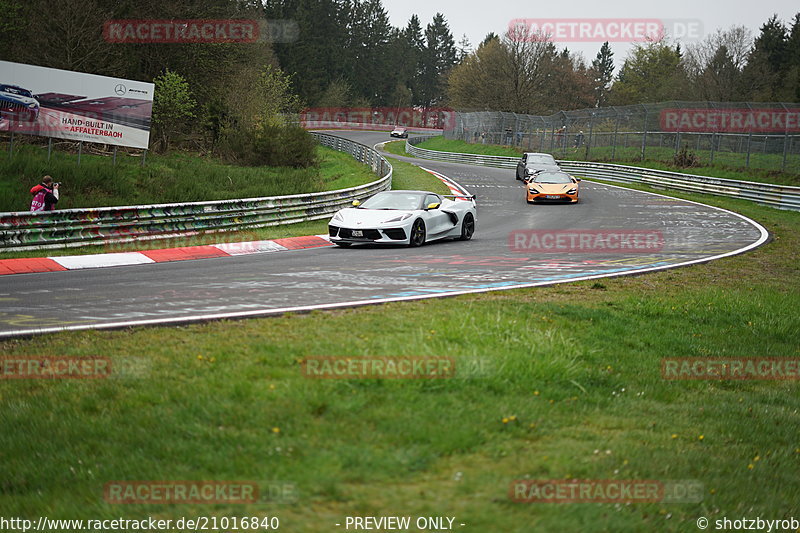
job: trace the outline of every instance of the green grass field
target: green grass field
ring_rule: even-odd
[[[28,145],[17,148],[10,159],[5,153],[0,159],[0,211],[27,211],[31,202],[30,188],[48,174],[62,183],[58,209],[107,206],[140,205],[178,202],[205,201],[306,193],[345,188],[373,181],[375,177],[367,167],[356,162],[349,155],[321,146],[317,148],[318,165],[305,169],[256,167],[243,167],[227,164],[212,158],[177,152],[166,155],[148,155],[146,166],[140,166],[138,158],[120,157],[115,167],[109,157],[84,154],[78,167],[76,155],[55,151],[48,163],[45,148]]]
[[[800,512],[800,420],[797,382],[780,381],[664,381],[660,361],[666,357],[800,357],[800,264],[800,214],[756,206],[744,201],[676,194],[740,212],[765,224],[775,239],[751,253],[675,270],[638,276],[356,309],[179,327],[66,333],[0,343],[3,355],[108,356],[123,366],[135,364],[133,376],[97,381],[0,380],[0,507],[6,516],[81,518],[213,516],[278,516],[285,532],[330,532],[348,515],[453,516],[474,532],[585,531],[696,531],[696,518],[787,518]],[[513,503],[508,496],[511,481],[524,478],[693,480],[702,486],[700,503],[577,504]],[[247,505],[116,505],[103,501],[103,485],[112,480],[250,480],[291,485],[294,497]],[[456,360],[456,378],[440,380],[317,380],[303,377],[301,359],[314,356],[449,356]],[[402,188],[433,187],[435,179],[419,173],[402,179]]]
[[[670,148],[649,147],[646,152],[647,158],[640,162],[640,146],[623,148],[619,147],[614,151],[609,147],[595,147],[591,149],[588,160],[606,162],[717,177],[796,186],[800,186],[800,164],[789,167],[793,171],[785,172],[779,171],[780,165],[775,163],[773,155],[755,154],[751,155],[751,169],[745,169],[745,162],[743,154],[717,153],[713,164],[709,164],[708,153],[701,150],[696,153],[700,156],[700,166],[688,168],[680,168],[672,164],[674,151]],[[520,148],[487,144],[473,144],[438,136],[424,141],[416,146],[425,149],[452,152],[519,157],[524,150]],[[553,154],[557,159],[576,160],[586,160],[585,148],[577,149],[569,148],[565,150],[556,150]],[[400,155],[404,154],[404,143],[394,143],[391,150]]]

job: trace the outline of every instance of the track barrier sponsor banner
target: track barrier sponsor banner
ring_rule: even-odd
[[[4,131],[145,149],[148,148],[154,88],[154,84],[150,83],[22,64],[0,61],[0,131]]]

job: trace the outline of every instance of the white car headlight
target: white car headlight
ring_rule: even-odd
[[[567,194],[576,194],[577,192],[577,188],[573,188],[568,191],[567,190]]]
[[[407,219],[412,216],[412,215],[408,213],[403,215],[395,217],[391,219],[383,221],[382,223],[386,223],[399,222]]]
[[[338,212],[334,215],[333,220],[342,221],[343,221],[343,217],[341,216],[341,212]]]

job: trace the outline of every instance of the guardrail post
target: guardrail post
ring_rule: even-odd
[[[77,165],[80,166],[81,162],[82,149],[83,141],[79,141],[79,148],[77,161]]]
[[[711,163],[714,163],[714,152],[716,151],[717,145],[717,132],[712,130],[711,135]]]
[[[750,162],[751,149],[752,131],[748,132],[747,143],[746,164],[746,168],[749,168]]]
[[[11,158],[13,154],[14,138],[14,132],[12,129],[11,133],[9,149],[9,158]]]
[[[48,155],[47,159],[48,163],[51,159],[52,149],[52,137],[48,137]]]

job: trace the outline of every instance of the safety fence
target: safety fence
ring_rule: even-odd
[[[778,102],[707,102],[672,101],[624,106],[613,106],[564,111],[545,116],[492,111],[456,112],[452,121],[454,127],[444,129],[444,137],[476,144],[491,144],[513,146],[528,152],[547,152],[561,158],[588,160],[592,158],[638,160],[651,159],[670,162],[675,154],[684,149],[692,152],[704,163],[793,172],[800,172],[800,103]]]
[[[585,177],[618,182],[636,183],[688,192],[709,194],[744,199],[782,209],[800,211],[800,187],[778,185],[689,174],[614,164],[566,160],[558,160],[559,164],[564,171]],[[515,169],[520,158],[434,151],[415,147],[426,137],[413,137],[406,142],[406,151],[415,157],[434,160],[500,168]]]
[[[352,188],[316,193],[232,200],[102,208],[61,210],[46,212],[14,212],[0,213],[0,250],[11,251],[16,250],[58,248],[133,241],[141,238],[154,239],[213,232],[230,231],[315,220],[328,217],[354,200],[362,200],[378,192],[391,188],[392,165],[372,148],[353,141],[330,135],[311,132],[320,144],[351,155],[357,160],[369,166],[380,177],[376,181]]]

